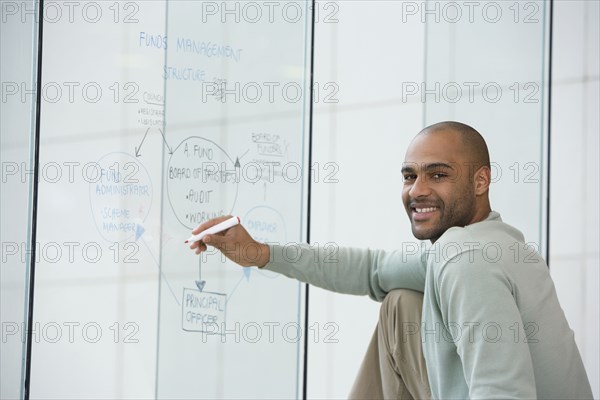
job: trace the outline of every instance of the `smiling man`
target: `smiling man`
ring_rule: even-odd
[[[436,241],[448,228],[457,226],[463,227],[486,219],[491,211],[488,195],[490,179],[490,162],[486,143],[478,132],[469,126],[455,122],[443,122],[426,128],[417,135],[409,147],[402,170],[404,180],[403,201],[411,222],[413,235],[418,239]]]
[[[527,245],[521,233],[501,220],[500,215],[491,209],[489,201],[490,163],[486,142],[476,130],[459,122],[443,122],[426,128],[415,137],[408,148],[403,166],[403,202],[411,223],[412,232],[417,239],[431,241],[431,246],[423,253],[349,248],[340,248],[336,262],[321,260],[319,250],[307,245],[299,245],[300,258],[292,264],[286,256],[284,246],[257,243],[240,224],[220,234],[207,236],[190,247],[198,253],[207,249],[206,244],[216,247],[232,260],[244,266],[255,265],[335,292],[366,295],[382,303],[379,321],[351,393],[350,398],[427,398],[450,399],[482,398],[507,399],[592,399],[592,393],[574,337],[561,308],[546,264],[542,257]],[[221,217],[203,224],[193,232],[199,232],[227,218]]]

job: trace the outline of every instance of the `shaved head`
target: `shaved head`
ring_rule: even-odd
[[[485,140],[479,132],[470,126],[456,121],[444,121],[429,126],[423,129],[417,136],[435,133],[445,134],[454,133],[459,135],[463,145],[468,155],[469,161],[475,163],[476,167],[475,169],[484,166],[490,167],[490,161],[488,149]]]

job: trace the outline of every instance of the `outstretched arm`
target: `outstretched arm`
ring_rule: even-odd
[[[189,246],[198,253],[207,250],[207,245],[213,246],[220,250],[226,257],[242,266],[257,266],[334,292],[358,295],[369,295],[373,300],[381,301],[389,291],[398,288],[407,288],[423,292],[425,279],[425,264],[420,252],[416,251],[405,253],[398,251],[389,252],[377,250],[342,247],[332,244],[324,247],[304,244],[289,244],[283,245],[267,244],[256,242],[240,224],[222,233],[206,236],[202,242],[197,242]],[[194,230],[194,234],[229,218],[225,216],[209,221]]]
[[[381,301],[390,290],[398,288],[407,288],[423,292],[424,287],[425,269],[422,264],[420,255],[404,255],[401,251],[387,252],[381,250],[363,249],[344,247],[336,247],[331,251],[323,251],[322,247],[303,245],[284,246],[275,245],[271,247],[271,260],[265,268],[334,292],[358,295],[367,295],[377,301]]]

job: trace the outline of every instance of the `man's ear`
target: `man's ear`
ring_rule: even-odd
[[[474,174],[475,192],[476,195],[481,195],[488,192],[491,181],[491,171],[489,167],[483,166],[478,169]]]

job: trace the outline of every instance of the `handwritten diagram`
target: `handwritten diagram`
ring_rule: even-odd
[[[121,152],[108,153],[97,160],[98,179],[89,185],[90,205],[94,222],[101,236],[109,242],[135,241],[143,244],[154,260],[166,287],[181,310],[181,327],[184,331],[220,334],[220,323],[225,322],[227,305],[238,288],[244,282],[249,283],[254,272],[265,278],[277,278],[277,274],[266,271],[256,271],[251,268],[242,268],[239,279],[232,283],[226,293],[218,293],[203,277],[203,264],[201,256],[197,258],[197,278],[179,290],[171,284],[165,271],[143,238],[145,230],[144,224],[152,205],[155,194],[151,177],[144,163],[149,160],[147,143],[158,140],[163,141],[164,163],[162,170],[166,203],[164,207],[169,210],[186,233],[212,218],[235,213],[241,186],[245,187],[245,193],[255,192],[254,201],[267,202],[267,189],[274,178],[282,175],[280,164],[264,157],[283,158],[286,152],[281,137],[253,133],[247,136],[250,147],[238,156],[231,156],[221,145],[203,136],[188,136],[172,147],[162,129],[148,127],[131,153]],[[247,200],[243,208],[247,210],[241,217],[245,227],[256,240],[267,243],[284,243],[286,239],[286,224],[282,213],[270,205],[260,204],[248,208]],[[247,164],[240,162],[250,153]]]
[[[152,182],[149,174],[144,165],[139,162],[137,158],[127,153],[115,152],[102,157],[93,165],[96,170],[96,179],[89,184],[90,198],[90,205],[94,221],[99,232],[103,238],[110,242],[122,242],[133,239],[137,240],[144,232],[143,224],[148,214],[152,204],[153,194]]]
[[[174,150],[167,167],[167,192],[170,205],[179,222],[190,230],[213,218],[231,213],[235,205],[237,198],[240,179],[240,163],[238,159],[234,160],[218,145],[212,141],[205,138],[194,136],[183,140]]]

